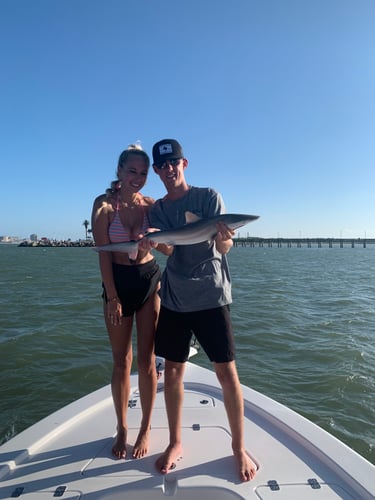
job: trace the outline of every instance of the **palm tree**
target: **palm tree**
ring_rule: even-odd
[[[87,241],[88,237],[88,230],[89,222],[88,220],[84,220],[83,224],[85,227],[85,232],[86,238],[85,238]]]

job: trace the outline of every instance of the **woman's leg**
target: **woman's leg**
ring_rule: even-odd
[[[112,450],[113,455],[117,458],[126,458],[127,423],[127,413],[130,390],[130,376],[132,361],[132,329],[133,317],[123,317],[121,324],[114,326],[107,317],[106,310],[106,305],[104,305],[105,319],[112,349],[113,363],[112,379],[111,382],[112,394],[117,420],[117,436],[114,444]]]
[[[151,416],[155,398],[157,386],[157,376],[155,363],[154,346],[154,337],[160,306],[160,300],[156,290],[149,298],[136,315],[137,335],[137,358],[140,396],[142,411],[142,419],[140,429],[133,451],[133,458],[140,458],[147,454],[149,447],[149,438],[151,422]]]

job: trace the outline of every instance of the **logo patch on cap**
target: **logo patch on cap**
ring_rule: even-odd
[[[159,153],[160,155],[169,154],[173,152],[173,149],[171,144],[167,143],[168,144],[163,144],[159,146]]]

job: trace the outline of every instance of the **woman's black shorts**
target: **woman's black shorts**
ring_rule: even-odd
[[[154,259],[144,264],[128,265],[112,264],[114,280],[117,293],[122,305],[123,316],[131,316],[142,307],[147,300],[157,288],[161,278],[161,272],[159,266]],[[104,288],[103,297],[107,302],[107,296]]]

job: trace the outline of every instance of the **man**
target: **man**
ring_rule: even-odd
[[[169,445],[156,462],[157,469],[164,474],[168,473],[182,453],[181,430],[183,395],[183,376],[188,354],[192,332],[214,365],[215,371],[223,390],[224,402],[232,435],[232,447],[242,481],[249,481],[255,476],[256,467],[244,449],[243,422],[244,409],[242,393],[234,359],[234,344],[228,305],[232,302],[230,276],[226,256],[233,244],[232,238],[235,232],[223,224],[218,224],[218,232],[214,240],[192,245],[172,247],[168,258],[161,285],[161,308],[155,341],[155,354],[165,358],[165,397],[170,437]],[[175,139],[163,139],[153,146],[153,168],[164,184],[167,191],[166,196],[150,207],[149,215],[151,226],[164,230],[176,228],[194,220],[211,217],[225,212],[224,204],[220,194],[209,188],[199,188],[188,185],[184,174],[189,162],[184,156],[181,145]]]

